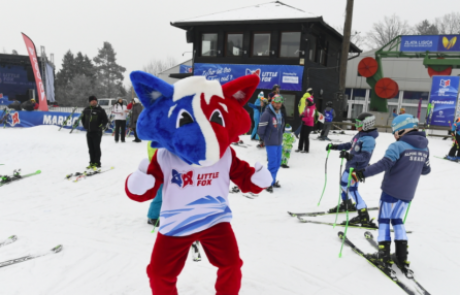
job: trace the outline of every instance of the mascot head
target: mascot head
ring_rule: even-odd
[[[137,130],[139,138],[152,141],[151,148],[165,148],[190,165],[205,166],[210,166],[216,163],[224,154],[230,143],[238,141],[238,136],[247,132],[251,126],[251,121],[247,112],[243,107],[253,94],[259,82],[258,75],[247,75],[229,82],[221,86],[218,81],[209,81],[201,76],[193,76],[182,80],[172,85],[150,74],[136,70],[130,76],[133,86],[144,107],[137,123]]]

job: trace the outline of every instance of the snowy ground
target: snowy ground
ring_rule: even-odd
[[[115,144],[111,135],[104,136],[102,143],[102,166],[115,166],[115,170],[75,183],[63,179],[66,174],[81,171],[88,161],[85,133],[71,134],[54,126],[43,126],[27,129],[0,129],[0,165],[0,174],[10,174],[14,169],[21,168],[24,174],[42,169],[42,174],[10,184],[0,188],[0,240],[14,234],[20,238],[16,243],[0,248],[0,262],[63,244],[64,250],[60,253],[0,269],[0,294],[52,295],[57,294],[151,294],[145,271],[156,236],[145,221],[149,203],[135,203],[125,196],[124,183],[126,176],[136,168],[139,161],[147,156],[145,143],[135,144],[130,137],[125,144]],[[404,294],[400,289],[365,261],[346,247],[342,258],[338,258],[340,243],[336,233],[340,230],[324,225],[302,224],[288,215],[287,211],[310,211],[325,210],[337,204],[340,163],[337,152],[331,152],[328,167],[328,185],[320,208],[316,206],[323,187],[324,179],[325,142],[312,140],[310,154],[292,154],[290,169],[280,169],[279,178],[282,187],[271,194],[264,192],[256,199],[252,200],[239,195],[229,195],[234,216],[232,225],[236,234],[244,264],[241,294],[314,294],[318,295],[335,294],[351,295],[370,294]],[[458,250],[460,239],[456,217],[460,203],[457,181],[460,165],[431,157],[432,174],[422,178],[407,221],[407,229],[415,231],[409,236],[410,252],[409,256],[418,281],[432,294],[456,294],[458,288],[456,282],[460,269]],[[213,294],[216,271],[205,258],[201,263],[188,259],[177,286],[180,294]],[[370,207],[378,205],[382,175],[368,179],[359,190]],[[256,149],[252,141],[250,148],[234,147],[239,157],[252,164],[256,161],[266,162],[265,151]],[[452,143],[436,138],[430,138],[431,155],[444,156]],[[393,139],[390,134],[380,134],[372,162],[379,160]],[[348,236],[367,253],[373,250],[364,239],[362,229],[349,229]],[[347,141],[352,137],[347,135],[332,135],[331,138]],[[316,220],[334,221],[333,215]],[[249,138],[244,135],[243,140],[249,143]]]

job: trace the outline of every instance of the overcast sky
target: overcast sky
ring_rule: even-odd
[[[170,22],[221,11],[270,2],[262,0],[233,0],[229,1],[215,0],[110,0],[80,0],[76,1],[58,0],[1,0],[0,9],[0,52],[11,53],[14,48],[22,55],[27,54],[20,32],[24,32],[33,40],[38,50],[45,45],[47,54],[54,53],[56,66],[60,69],[63,56],[69,49],[74,53],[81,52],[92,58],[97,55],[98,49],[102,47],[104,41],[110,42],[117,53],[117,62],[127,69],[124,84],[128,86],[127,76],[131,71],[140,69],[151,60],[172,56],[179,62],[191,58],[191,54],[187,53],[182,57],[183,52],[192,51],[192,45],[185,42],[185,31],[171,26]],[[388,0],[384,1],[368,0],[354,0],[353,29],[364,33],[370,30],[373,23],[395,13],[412,25],[424,19],[430,20],[451,12],[457,0]],[[283,0],[284,3],[323,17],[326,22],[335,27],[343,26],[346,0]]]

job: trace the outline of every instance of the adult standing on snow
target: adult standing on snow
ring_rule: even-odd
[[[358,183],[354,183],[347,189],[350,168],[357,170],[365,169],[368,165],[372,156],[376,144],[375,139],[379,136],[377,129],[375,129],[375,116],[369,113],[363,113],[358,116],[355,125],[359,132],[353,138],[351,142],[337,145],[329,144],[326,148],[326,150],[340,150],[340,158],[343,158],[347,160],[346,168],[342,175],[341,183],[342,193],[342,202],[339,206],[339,211],[343,212],[346,211],[346,205],[348,205],[348,210],[353,211],[358,210],[358,216],[352,218],[349,222],[350,225],[356,225],[361,224],[361,226],[376,227],[376,226],[370,219],[366,204],[362,198],[358,191]],[[347,190],[356,203],[356,207],[348,197]],[[329,212],[333,213],[337,212],[337,206],[329,210]]]
[[[309,153],[309,135],[312,130],[313,132],[314,125],[315,123],[316,107],[313,100],[313,97],[308,97],[306,101],[306,106],[304,111],[302,114],[302,123],[299,143],[296,152]]]
[[[143,107],[138,98],[134,98],[132,105],[132,113],[130,123],[130,128],[133,130],[135,139],[134,142],[141,142],[137,135],[136,126],[138,118],[143,109]]]
[[[121,128],[121,142],[123,143],[125,142],[126,126],[126,119],[128,111],[126,106],[123,105],[123,99],[119,98],[117,102],[113,107],[112,110],[112,114],[114,114],[115,126],[115,142],[118,143],[120,130]]]
[[[305,109],[306,103],[307,98],[311,98],[310,97],[314,100],[313,94],[313,90],[310,86],[302,97],[299,102],[298,107],[299,115],[301,119],[302,117],[302,115]],[[302,125],[303,125],[301,121],[301,123],[300,126],[296,129],[294,133],[297,139],[301,131]]]
[[[86,107],[83,111],[81,117],[81,121],[84,127],[87,131],[87,142],[89,150],[90,158],[90,163],[87,169],[94,168],[101,168],[101,161],[100,163],[101,156],[101,152],[100,145],[102,137],[103,128],[107,125],[108,121],[107,115],[104,109],[98,106],[97,98],[94,96],[89,96],[89,102],[90,106]]]
[[[268,192],[273,193],[273,187],[280,187],[279,182],[275,180],[278,172],[281,165],[282,151],[283,136],[285,125],[285,118],[281,110],[284,99],[281,95],[277,94],[272,97],[272,103],[268,106],[263,114],[262,114],[259,125],[258,132],[260,139],[265,143],[268,159],[268,163],[267,167],[271,174],[273,179],[271,186],[266,189]]]
[[[262,102],[264,99],[264,95],[263,91],[261,91],[258,96],[254,104],[250,103],[246,104],[253,109],[253,113],[254,127],[251,136],[251,140],[255,140],[258,141],[259,139],[257,132],[260,119],[261,107]]]
[[[418,132],[418,120],[408,113],[395,118],[392,123],[393,134],[396,141],[389,146],[383,158],[376,163],[353,172],[353,179],[362,182],[367,178],[385,171],[384,178],[381,186],[382,192],[380,200],[379,221],[379,250],[377,254],[365,255],[384,272],[391,277],[393,261],[406,275],[409,271],[408,252],[408,240],[403,219],[409,204],[413,199],[421,175],[425,175],[430,173],[428,141],[425,132]],[[394,227],[396,251],[394,255],[390,255],[391,241],[390,222]]]
[[[457,162],[460,161],[460,117],[459,117],[456,122],[452,125],[451,132],[454,142],[452,147],[446,159]]]

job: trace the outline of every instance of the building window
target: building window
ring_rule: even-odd
[[[207,33],[202,35],[201,52],[201,56],[217,56],[217,46],[218,34],[216,33]]]
[[[428,92],[408,91],[404,91],[403,95],[403,99],[402,103],[406,103],[417,104],[419,103],[420,98],[422,98],[422,101],[428,102],[429,93]]]
[[[255,56],[269,56],[270,52],[270,33],[255,33],[253,36],[253,46],[252,55]]]
[[[293,119],[295,112],[295,102],[296,98],[295,94],[291,94],[283,93],[281,95],[283,96],[284,100],[284,104],[286,111],[287,117],[292,117]]]
[[[392,103],[397,103],[399,102],[399,98],[400,92],[398,91],[396,95],[392,98],[391,99],[387,99],[388,104],[389,103],[394,102]]]
[[[358,100],[364,101],[366,96],[366,89],[353,89],[352,96],[351,95],[351,100]]]
[[[227,34],[226,49],[226,55],[227,57],[238,56],[242,56],[243,50],[243,34],[238,34],[231,33]]]
[[[284,32],[282,33],[281,34],[281,44],[280,57],[290,58],[294,58],[299,57],[300,49],[300,39],[301,33],[299,32]]]
[[[401,107],[405,109],[406,114],[410,114],[417,118],[418,112],[418,107],[412,106],[403,106]],[[421,107],[419,123],[423,124],[425,123],[426,111],[426,107]]]
[[[363,111],[364,105],[362,104],[352,104],[351,107],[351,111],[350,118],[357,118]]]
[[[316,36],[310,36],[309,56],[309,60],[314,62],[316,57],[316,44],[317,40]]]

